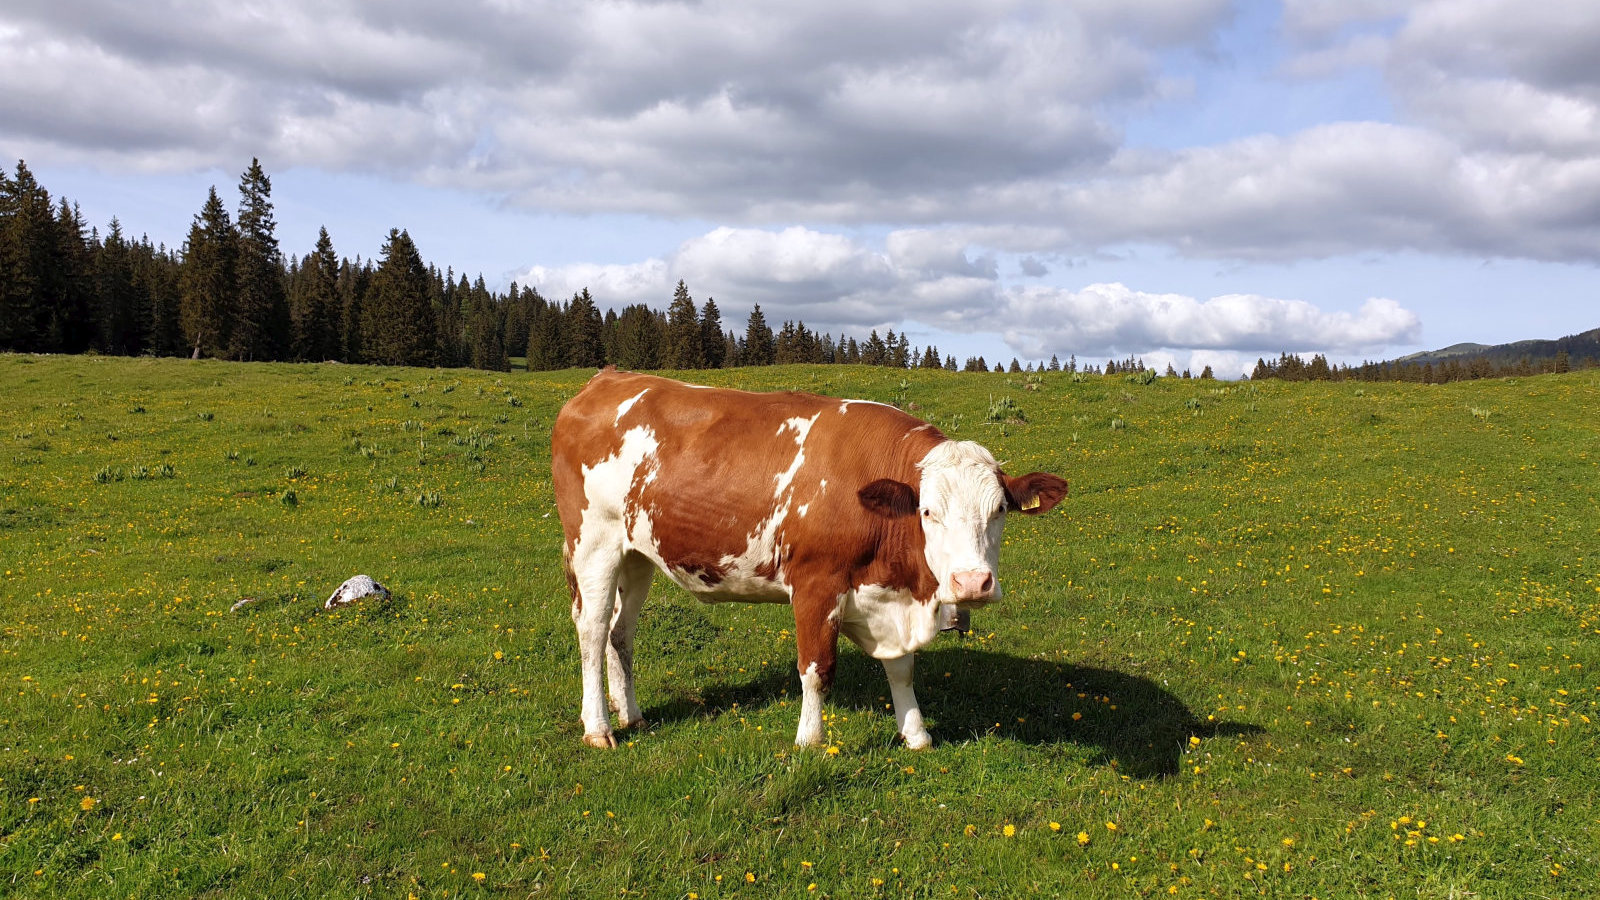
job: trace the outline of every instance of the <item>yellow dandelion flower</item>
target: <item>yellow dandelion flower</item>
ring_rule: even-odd
[[[92,810],[96,804],[96,800],[92,797],[86,796],[79,802],[80,809],[87,811]]]
[[[1090,835],[1086,832],[1081,831],[1077,834],[1076,839],[1080,846],[1086,846],[1090,843],[1091,839]]]
[[[474,881],[482,883],[486,878],[486,874],[482,872],[475,872],[470,875]]]
[[[1012,824],[1006,824],[1002,830],[1003,835],[1008,838],[1014,837],[1016,830],[1015,826]]]
[[[1061,826],[1059,822],[1052,821],[1048,823],[1048,825],[1052,832],[1058,832],[1061,830]]]

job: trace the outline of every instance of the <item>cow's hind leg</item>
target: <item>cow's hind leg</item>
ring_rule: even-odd
[[[886,659],[882,661],[889,684],[898,729],[909,749],[916,750],[924,749],[931,745],[931,738],[926,730],[913,688],[914,654],[908,653],[896,659]]]
[[[583,695],[581,716],[585,732],[583,741],[590,746],[601,748],[616,747],[616,741],[611,728],[605,697],[604,672],[621,561],[620,548],[593,548],[581,539],[568,561],[568,576],[573,595],[572,615],[578,638],[582,670]]]
[[[647,558],[637,553],[628,553],[622,559],[617,583],[616,600],[612,616],[606,653],[609,692],[611,708],[616,711],[618,727],[622,729],[640,728],[646,725],[637,703],[633,670],[634,634],[638,616],[650,588],[654,567]]]

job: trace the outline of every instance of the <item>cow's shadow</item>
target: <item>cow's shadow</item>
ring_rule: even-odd
[[[1177,773],[1191,738],[1250,735],[1265,731],[1256,725],[1198,717],[1176,696],[1152,680],[1107,669],[1018,657],[976,648],[944,646],[917,653],[916,693],[936,744],[958,743],[991,735],[1034,745],[1072,745],[1093,748],[1092,759],[1135,778],[1157,778]],[[643,711],[647,720],[659,724],[726,712],[739,707],[759,707],[799,695],[798,675],[787,669],[763,674],[741,682],[708,684],[693,697],[681,696]],[[881,664],[858,653],[842,652],[830,705],[887,714],[888,688]]]

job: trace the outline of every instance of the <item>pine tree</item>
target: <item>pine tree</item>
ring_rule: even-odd
[[[669,307],[667,331],[662,349],[662,363],[665,368],[676,369],[696,369],[704,367],[704,356],[700,322],[697,310],[684,281],[680,279]]]
[[[588,289],[584,288],[580,293],[574,295],[568,307],[563,335],[566,340],[566,366],[593,369],[605,366],[604,346],[602,338],[602,318]]]
[[[180,320],[181,292],[181,261],[163,245],[159,249],[151,246],[147,236],[140,240],[133,262],[134,276],[142,293],[149,298],[150,311],[145,341],[148,351],[158,356],[178,356],[186,351]]]
[[[235,265],[236,288],[233,302],[234,312],[229,341],[230,356],[242,360],[279,358],[285,352],[290,330],[290,319],[282,275],[283,262],[275,234],[275,222],[270,195],[272,183],[254,158],[239,184],[240,202],[236,223],[237,253]]]
[[[137,355],[144,350],[149,318],[148,298],[134,279],[132,251],[122,233],[119,221],[113,216],[106,237],[96,249],[94,264],[95,319],[99,327],[96,344],[102,352],[121,355]]]
[[[776,349],[774,336],[761,311],[759,304],[755,304],[747,322],[744,350],[742,356],[742,365],[773,365],[776,360]]]
[[[1048,368],[1048,370],[1052,372],[1057,372],[1061,371],[1061,365],[1058,357],[1053,353]]]
[[[314,250],[301,263],[292,282],[289,300],[292,329],[292,359],[322,361],[340,358],[340,329],[341,307],[338,291],[340,265],[326,228],[322,227]]]
[[[660,349],[663,327],[656,313],[643,304],[635,304],[625,308],[617,320],[615,362],[619,368],[638,371],[660,368]]]
[[[526,365],[529,371],[546,371],[566,368],[567,362],[565,335],[566,311],[557,303],[536,304],[530,313],[529,338],[526,353]]]
[[[191,358],[199,359],[202,355],[225,356],[230,346],[234,307],[232,302],[236,284],[237,237],[228,213],[213,186],[201,211],[192,222],[183,256],[180,320],[185,343],[192,348]]]
[[[19,160],[14,179],[0,179],[0,350],[51,351],[61,349],[50,344],[48,335],[52,310],[51,298],[60,295],[64,278],[56,220],[48,192],[38,184],[25,164]]]
[[[505,308],[486,288],[480,275],[468,298],[465,322],[465,362],[475,368],[493,371],[509,371],[510,366],[505,343]]]
[[[874,328],[870,333],[866,343],[861,352],[861,363],[868,365],[882,366],[888,363],[888,351],[884,340]]]
[[[362,311],[364,347],[368,361],[383,365],[432,366],[437,362],[437,328],[429,295],[432,281],[416,247],[406,230],[392,229],[381,251],[381,260],[372,277]]]
[[[727,356],[722,324],[719,310],[713,298],[708,298],[700,315],[701,346],[705,367],[715,369],[724,367]]]
[[[64,197],[58,201],[54,233],[55,245],[48,283],[50,289],[43,309],[46,348],[52,352],[79,353],[89,349],[99,332],[93,316],[92,252],[80,210]]]

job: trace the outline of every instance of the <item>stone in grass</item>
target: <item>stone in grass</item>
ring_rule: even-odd
[[[355,602],[370,596],[376,596],[381,600],[386,600],[391,596],[388,589],[367,575],[363,574],[352,577],[341,584],[325,603],[325,610]]]

